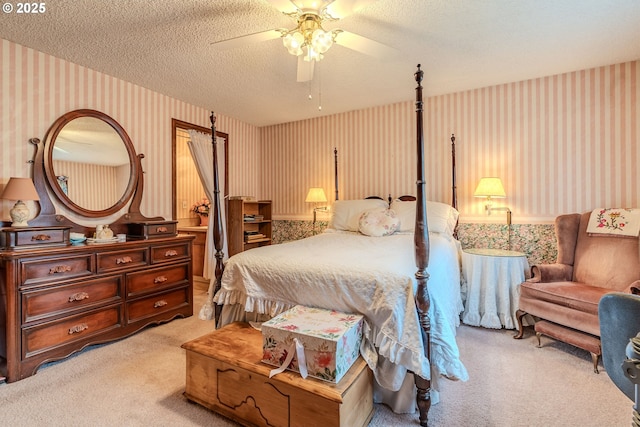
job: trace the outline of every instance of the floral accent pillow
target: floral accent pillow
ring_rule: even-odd
[[[360,200],[343,200],[334,202],[332,208],[332,218],[329,227],[338,230],[357,232],[359,227],[359,220],[363,212],[374,210],[380,210],[388,208],[387,202],[377,199],[364,199]]]
[[[365,235],[375,237],[380,237],[393,234],[398,228],[400,224],[400,220],[394,211],[389,209],[379,211],[369,211],[365,212],[360,216],[359,223],[359,232]]]

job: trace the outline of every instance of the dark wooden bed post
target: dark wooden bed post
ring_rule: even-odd
[[[451,147],[452,169],[452,207],[457,210],[458,209],[457,204],[457,195],[456,172],[456,166],[455,155],[456,151],[455,146],[455,136],[453,133],[451,136]]]
[[[215,278],[216,282],[213,294],[215,295],[221,288],[221,281],[224,269],[223,256],[224,258],[223,247],[223,242],[224,236],[222,224],[222,217],[220,205],[220,196],[218,168],[218,162],[216,138],[216,132],[215,123],[216,119],[213,110],[210,116],[212,136],[212,140],[214,181],[213,220],[214,218],[213,231],[216,263],[215,270]],[[215,326],[218,327],[222,309],[222,305],[216,303],[215,308]]]
[[[455,140],[455,136],[453,133],[451,136],[451,151],[452,173],[452,200],[451,204],[454,209],[458,210],[457,201],[457,195],[456,172],[456,157]],[[458,239],[458,222],[457,220],[455,225],[453,235],[455,239]]]
[[[334,174],[335,194],[335,201],[339,200],[338,179],[338,154],[337,147],[334,147]]]
[[[417,188],[416,211],[414,242],[416,265],[418,269],[415,275],[417,282],[417,291],[415,299],[419,320],[422,331],[424,350],[426,356],[430,361],[430,321],[428,314],[430,303],[428,291],[428,283],[429,275],[427,271],[429,260],[429,242],[426,203],[424,168],[423,106],[421,84],[423,77],[423,72],[418,64],[418,69],[414,76],[417,83],[416,92],[417,144]],[[420,413],[419,417],[421,426],[428,426],[428,414],[431,404],[430,394],[431,388],[431,381],[414,374],[417,391],[417,405]]]

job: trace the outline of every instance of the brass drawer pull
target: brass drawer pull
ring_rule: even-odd
[[[44,234],[39,234],[32,236],[31,240],[34,241],[46,241],[51,239],[51,236]]]
[[[159,300],[154,303],[154,308],[159,308],[167,305],[168,304],[167,301],[163,300]]]
[[[90,298],[89,297],[89,294],[85,292],[80,292],[73,294],[68,298],[68,302],[71,303],[75,301],[79,301]]]
[[[123,256],[125,257],[118,258],[116,259],[116,263],[117,265],[121,264],[125,264],[133,262],[132,258],[129,256]]]
[[[173,250],[167,250],[165,253],[165,257],[171,257],[179,255],[177,251],[172,249]]]
[[[83,323],[69,328],[68,333],[69,335],[73,335],[73,334],[82,332],[87,329],[88,329],[88,325],[85,323]]]
[[[162,283],[167,281],[168,279],[164,276],[159,276],[155,278],[154,279],[154,284]]]
[[[160,226],[156,228],[156,232],[159,233],[164,233],[168,232],[168,231],[167,227],[163,226]]]
[[[59,273],[63,273],[68,272],[72,270],[71,266],[67,265],[60,265],[58,266],[52,267],[49,271],[49,273],[50,275]]]

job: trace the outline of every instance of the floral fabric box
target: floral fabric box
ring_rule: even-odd
[[[323,380],[336,383],[340,380],[358,358],[362,338],[363,316],[358,314],[348,314],[330,310],[306,307],[298,305],[287,311],[262,324],[263,350],[263,362],[278,367],[284,363],[289,353],[293,351],[295,356],[286,368],[300,373],[298,357],[295,353],[295,338],[304,347],[307,375]]]

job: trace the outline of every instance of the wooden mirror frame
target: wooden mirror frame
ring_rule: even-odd
[[[49,157],[44,143],[38,138],[31,138],[29,141],[36,149],[32,162],[33,166],[33,182],[39,197],[40,213],[28,222],[30,226],[69,226],[74,231],[89,233],[94,231],[94,226],[73,221],[58,212],[49,194],[48,188],[54,189],[58,186],[57,182],[50,183],[45,171],[45,158]],[[116,233],[128,233],[128,224],[152,221],[164,221],[164,217],[148,217],[142,214],[140,210],[144,187],[144,177],[142,165],[143,154],[136,154],[128,135],[123,131],[123,136],[131,160],[130,181],[126,193],[116,205],[123,209],[127,207],[127,211],[119,218],[111,223],[110,228]],[[54,125],[69,119],[71,113],[84,113],[88,111],[98,114],[100,118],[109,117],[102,113],[91,110],[77,110],[62,116]],[[111,208],[105,211],[89,211],[89,219],[107,218],[104,212],[109,212]],[[53,125],[46,137],[48,141],[53,135]],[[110,118],[108,124],[113,125],[116,121]],[[127,206],[127,202],[131,197],[131,203]],[[84,213],[78,217],[88,217]],[[118,129],[122,129],[118,124]]]
[[[74,213],[83,217],[94,218],[106,217],[123,209],[134,194],[139,170],[139,163],[132,143],[127,133],[119,123],[109,116],[99,111],[88,109],[81,109],[66,113],[56,120],[48,130],[44,140],[44,169],[48,186],[53,192],[61,204]],[[119,136],[128,153],[130,168],[129,181],[125,190],[118,201],[110,207],[103,210],[91,210],[78,205],[67,196],[58,184],[53,165],[53,154],[55,142],[59,134],[68,123],[80,117],[92,117],[103,121],[112,127]]]

